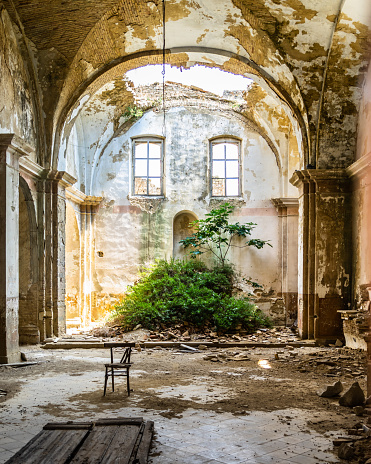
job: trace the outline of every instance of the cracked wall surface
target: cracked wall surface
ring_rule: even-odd
[[[166,83],[166,135],[163,134],[162,89],[160,85],[144,86],[130,89],[130,82],[117,79],[105,85],[94,94],[72,109],[63,136],[63,153],[60,157],[61,169],[72,165],[74,160],[80,160],[72,169],[78,179],[76,186],[87,195],[104,198],[95,217],[95,267],[92,285],[97,314],[101,315],[107,307],[135,281],[140,267],[159,258],[170,258],[179,247],[174,240],[179,233],[175,219],[182,210],[201,218],[221,201],[210,197],[210,139],[220,136],[236,137],[241,140],[242,172],[242,196],[237,202],[236,220],[259,223],[254,235],[272,240],[273,248],[256,251],[250,249],[241,254],[239,250],[231,253],[231,260],[243,274],[259,282],[276,297],[283,295],[280,277],[280,218],[271,200],[289,194],[294,196],[297,190],[287,181],[293,171],[301,165],[298,144],[289,116],[262,90],[256,98],[256,92],[225,92],[222,97],[197,88],[174,83]],[[164,198],[146,198],[133,195],[132,164],[133,137],[141,135],[164,137]],[[138,118],[125,117],[125,109],[134,104],[143,110],[143,116]],[[294,295],[297,285],[293,274],[288,290]],[[76,273],[79,263],[70,261],[72,273]],[[264,306],[269,313],[271,304],[269,298]],[[67,299],[72,304],[74,297],[68,294]],[[280,312],[284,313],[285,307],[282,301]],[[279,314],[281,322],[286,316]],[[269,229],[270,236],[265,237]]]
[[[29,78],[18,43],[15,31],[7,11],[0,6],[0,109],[0,133],[14,133],[32,146],[36,146],[36,132],[34,110],[33,112],[32,94],[30,89]]]

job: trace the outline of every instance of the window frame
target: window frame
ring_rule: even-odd
[[[136,136],[131,138],[132,144],[132,152],[131,175],[132,179],[131,184],[131,196],[135,197],[150,198],[163,198],[164,196],[164,152],[165,138],[160,136],[154,135],[142,135],[140,136]],[[149,143],[154,142],[161,145],[160,156],[160,176],[149,176],[149,162],[151,158],[149,156]],[[147,160],[147,176],[135,176],[135,165],[136,159],[140,159]],[[135,182],[136,178],[142,178],[147,180],[147,194],[139,194],[135,193]],[[152,178],[160,178],[160,194],[152,194],[148,193],[148,188],[149,184],[148,180]],[[147,142],[147,158],[136,158],[136,143],[142,143]],[[153,158],[154,160],[159,158]]]
[[[241,154],[242,150],[242,140],[237,137],[224,135],[226,136],[221,136],[215,137],[209,140],[209,156],[210,170],[209,168],[210,178],[209,186],[210,190],[210,197],[214,199],[237,198],[242,198],[242,158]],[[238,150],[238,155],[237,159],[238,163],[238,195],[226,195],[226,190],[227,186],[226,181],[228,179],[237,179],[234,177],[227,177],[226,169],[227,163],[226,155],[224,152],[224,167],[225,177],[220,179],[225,179],[224,195],[215,195],[213,191],[213,169],[214,165],[213,152],[213,146],[221,143],[232,143],[237,146]]]

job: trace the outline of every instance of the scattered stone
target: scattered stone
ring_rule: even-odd
[[[340,459],[350,460],[351,459],[354,457],[354,448],[348,443],[345,443],[341,444],[338,451],[338,455]]]
[[[234,360],[241,361],[250,360],[250,358],[244,353],[238,353],[240,354],[236,354],[232,359]]]
[[[363,406],[357,406],[353,408],[353,410],[357,417],[358,416],[363,416],[364,412],[364,410]]]
[[[364,404],[365,400],[365,396],[358,382],[355,382],[345,394],[340,398],[339,403],[342,406],[351,407],[360,406]]]
[[[213,355],[206,355],[208,356],[204,356],[203,359],[207,361],[216,362],[221,362],[221,361],[217,356]]]
[[[135,343],[135,349],[139,352],[143,351],[142,350],[141,347],[139,343]]]
[[[340,437],[338,438],[333,440],[333,445],[336,447],[340,446],[344,443],[353,443],[354,439],[350,438],[346,438]]]
[[[139,325],[135,326],[133,330],[134,330],[134,331],[139,329],[143,327],[142,326],[141,324],[137,324]]]
[[[181,335],[184,337],[189,337],[189,335],[190,335],[188,330],[186,331]]]
[[[321,397],[327,398],[331,398],[339,395],[343,390],[343,386],[341,382],[342,381],[338,381],[332,385],[330,385],[326,387],[322,390],[317,391],[317,395]]]
[[[343,342],[339,339],[337,339],[335,345],[337,347],[343,347]]]
[[[28,361],[26,354],[23,352],[21,352],[21,360],[24,361]]]
[[[203,344],[199,345],[198,344],[198,349],[201,350],[207,350],[208,347],[205,345],[201,345]]]

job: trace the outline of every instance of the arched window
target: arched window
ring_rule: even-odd
[[[152,137],[141,137],[133,140],[133,194],[142,196],[159,196],[163,195],[163,139]]]
[[[211,196],[216,197],[238,197],[241,193],[240,180],[241,176],[240,149],[240,141],[236,139],[222,138],[211,140],[210,145],[211,184]]]

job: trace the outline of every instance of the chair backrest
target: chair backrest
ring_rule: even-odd
[[[120,363],[130,363],[131,354],[132,346],[128,347],[124,350],[124,353],[120,361]],[[112,348],[111,349],[112,351]]]
[[[104,343],[104,346],[110,348],[111,359],[111,363],[114,363],[114,355],[113,350],[116,348],[125,348],[124,352],[119,363],[128,364],[131,362],[131,357],[132,347],[136,345],[133,343],[107,342],[109,343]]]

